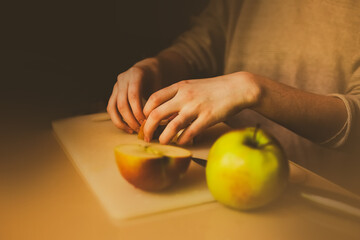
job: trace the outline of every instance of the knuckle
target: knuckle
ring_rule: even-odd
[[[118,121],[114,121],[114,125],[118,128],[120,129],[124,129],[124,124],[122,122]]]
[[[159,110],[158,109],[154,109],[150,114],[149,117],[155,120],[161,119],[160,118],[161,115]]]
[[[138,96],[137,92],[133,90],[129,90],[128,95],[129,99],[134,99],[138,97]]]
[[[125,108],[125,104],[124,101],[119,101],[117,102],[117,106],[119,110],[119,111],[124,109]]]
[[[213,113],[212,109],[205,108],[207,109],[204,109],[201,111],[204,118],[204,120],[206,120],[212,118],[214,116]]]
[[[135,105],[132,109],[134,114],[136,118],[142,118],[143,116],[143,112],[141,106],[137,105]]]
[[[122,109],[126,109],[128,106],[128,100],[126,96],[122,95],[123,96],[119,96],[119,98],[117,100],[116,104],[119,110]]]
[[[135,107],[133,110],[134,115],[136,119],[140,120],[143,119],[143,114],[140,108]]]
[[[137,78],[142,78],[144,76],[144,72],[143,69],[137,66],[134,66],[129,69],[129,73],[130,73],[132,77]]]
[[[180,81],[174,84],[177,89],[178,87],[178,89],[182,87],[184,85],[183,81]]]
[[[141,126],[141,122],[143,118],[142,114],[136,111],[135,110],[134,115],[135,117]]]
[[[182,121],[178,120],[174,120],[170,122],[168,126],[168,129],[170,133],[175,134],[181,129],[182,125]]]
[[[128,126],[132,129],[136,129],[138,127],[136,123],[132,118],[128,116],[124,116],[124,121],[126,122],[127,126]]]
[[[121,73],[117,75],[117,82],[120,82],[122,80],[124,73]]]
[[[190,83],[190,80],[182,80],[178,82],[180,86],[181,85],[186,85]]]
[[[189,86],[185,86],[188,84],[186,83],[179,83],[178,87],[178,91],[177,95],[181,96],[182,99],[187,101],[192,100],[194,99],[196,95],[196,91],[192,88]],[[189,80],[185,80],[183,81],[187,81]]]
[[[193,89],[186,89],[188,90],[184,92],[184,97],[187,99],[185,100],[190,100],[194,99],[195,95],[195,94]]]
[[[153,93],[150,97],[148,101],[153,103],[154,104],[158,104],[160,102],[160,98],[158,94],[157,93]]]
[[[189,105],[185,104],[179,113],[182,117],[182,118],[186,119],[190,118],[196,114],[197,110],[197,104],[193,104]]]
[[[237,73],[242,77],[247,78],[252,78],[254,76],[251,72],[242,71],[240,72]]]

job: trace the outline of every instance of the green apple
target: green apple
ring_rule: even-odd
[[[137,188],[148,191],[159,191],[167,188],[174,184],[178,179],[184,175],[190,163],[192,154],[191,152],[183,148],[167,145],[156,144],[150,143],[152,144],[126,144],[120,145],[115,148],[115,158],[121,174],[128,182]]]
[[[282,148],[278,141],[273,137],[260,128],[249,127],[243,129],[231,131],[218,138],[211,148],[209,154],[206,169],[206,178],[209,189],[215,199],[227,206],[240,210],[245,210],[257,208],[266,205],[278,197],[283,191],[287,185],[289,173],[289,164]]]

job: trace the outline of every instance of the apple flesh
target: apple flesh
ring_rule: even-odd
[[[251,127],[243,129],[232,131],[221,136],[212,146],[209,153],[206,169],[206,177],[208,186],[210,191],[216,200],[227,206],[240,210],[247,210],[261,207],[276,199],[283,191],[287,185],[289,173],[289,164],[285,156],[283,149],[277,140],[269,134],[258,128]]]
[[[152,144],[124,144],[116,147],[115,150],[115,158],[121,174],[128,182],[137,188],[147,191],[159,191],[168,188],[178,181],[183,176],[187,170],[191,160],[191,152],[183,148],[168,145]]]

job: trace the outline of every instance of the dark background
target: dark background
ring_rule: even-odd
[[[117,75],[142,58],[154,55],[161,49],[167,47],[176,36],[189,27],[190,17],[199,12],[205,4],[205,0],[158,0],[154,1],[114,0],[107,1],[83,0],[64,0],[60,1],[46,0],[19,1],[1,2],[0,27],[1,58],[0,80],[0,213],[5,212],[3,219],[18,219],[6,223],[32,226],[32,222],[21,216],[32,216],[33,208],[25,208],[33,203],[46,202],[52,195],[51,186],[63,186],[64,181],[60,175],[57,181],[57,173],[68,174],[74,167],[69,166],[68,171],[61,171],[68,162],[63,159],[58,144],[53,137],[51,121],[79,115],[105,111],[107,102],[112,90]],[[48,210],[45,203],[43,210],[46,215]],[[43,192],[49,192],[43,199]],[[61,200],[54,205],[62,204]],[[60,183],[51,185],[54,181]],[[70,200],[69,206],[73,206]]]
[[[33,162],[13,156],[11,161],[3,157],[5,152],[14,155],[19,149],[11,147],[31,145],[34,135],[41,131],[51,129],[51,121],[67,117],[104,111],[117,75],[139,60],[153,55],[170,44],[178,35],[189,27],[191,17],[199,13],[206,6],[207,0],[112,0],[103,1],[86,0],[70,0],[54,1],[36,0],[30,1],[20,0],[1,5],[0,23],[4,25],[0,28],[1,49],[0,94],[0,152],[2,153],[0,161],[0,176],[5,175],[17,179],[17,174],[22,175],[30,168]],[[320,168],[319,174],[327,171]],[[37,166],[45,166],[43,161]],[[354,185],[350,180],[346,185]]]
[[[98,111],[105,108],[117,75],[141,59],[153,55],[170,44],[173,39],[189,27],[190,18],[199,13],[206,4],[207,0],[154,0],[127,0],[96,1],[92,0],[69,1],[71,0],[55,1],[34,0],[14,2],[4,8],[5,16],[2,38],[4,48],[2,54],[4,62],[2,74],[1,101],[4,115],[18,118],[42,115],[45,111],[50,118],[57,118]]]

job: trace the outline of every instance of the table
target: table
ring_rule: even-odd
[[[54,137],[51,128],[49,119],[41,120],[37,117],[33,119],[28,119],[26,123],[13,121],[11,118],[3,120],[1,148],[2,155],[0,173],[0,239],[157,239],[360,239],[360,223],[358,219],[339,214],[308,204],[296,199],[292,193],[286,194],[274,204],[262,210],[249,212],[238,212],[225,207],[218,203],[214,202],[134,220],[120,225],[113,224],[103,209],[74,168]],[[326,186],[331,190],[347,194],[345,190],[330,183]],[[323,185],[321,181],[316,183]]]

